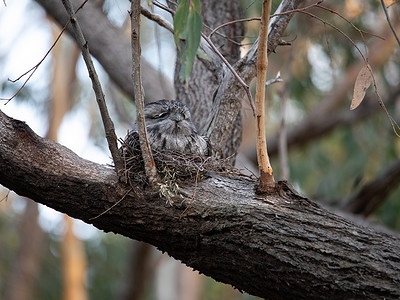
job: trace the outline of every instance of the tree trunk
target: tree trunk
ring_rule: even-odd
[[[13,263],[12,269],[8,278],[2,278],[7,281],[7,288],[4,297],[5,300],[25,300],[30,299],[34,286],[35,280],[40,269],[42,247],[44,238],[44,233],[37,222],[38,216],[38,204],[26,199],[27,202],[24,214],[21,217],[19,232],[20,242],[17,253]]]
[[[196,184],[189,181],[179,183],[182,199],[178,197],[172,207],[165,205],[165,200],[157,194],[151,194],[140,186],[127,186],[120,184],[113,168],[82,159],[70,150],[54,142],[39,137],[24,123],[8,117],[0,112],[0,183],[20,194],[91,224],[107,232],[111,231],[152,244],[188,265],[215,279],[232,285],[251,294],[270,299],[294,298],[299,299],[351,299],[355,298],[370,299],[384,298],[397,300],[400,296],[400,238],[360,226],[333,214],[297,194],[286,183],[280,183],[280,191],[277,195],[261,196],[254,193],[255,181],[243,176],[224,176],[213,174]],[[120,199],[120,203],[105,213],[103,213]]]

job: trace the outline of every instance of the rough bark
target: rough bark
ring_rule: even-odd
[[[120,89],[133,99],[134,92],[131,77],[131,52],[129,36],[124,33],[124,29],[113,26],[103,12],[99,2],[93,1],[88,1],[78,13],[77,18],[90,49],[91,53],[100,63],[114,82],[118,85]],[[167,84],[161,84],[159,81],[161,74],[144,59],[140,62],[143,70],[143,86],[145,91],[146,101],[152,101],[164,98],[171,98],[174,94],[174,90],[172,84],[166,77],[161,80]],[[57,0],[36,0],[56,22],[62,27],[67,23],[68,17],[63,6],[61,1]],[[76,0],[71,0],[75,9],[81,5],[82,1]],[[68,26],[67,31],[74,37],[71,26]]]
[[[82,159],[70,150],[54,142],[41,138],[22,122],[10,118],[0,112],[0,183],[20,194],[89,223],[107,232],[111,231],[152,244],[188,265],[215,279],[232,285],[251,294],[270,299],[357,299],[375,299],[379,298],[396,299],[400,297],[400,238],[354,224],[325,210],[312,202],[296,194],[283,183],[279,194],[267,196],[257,196],[254,192],[254,181],[244,177],[226,177],[212,174],[196,185],[192,182],[179,182],[184,200],[177,198],[173,207],[165,206],[165,200],[144,190],[139,186],[125,186],[121,184],[112,168]],[[122,198],[121,202],[106,213],[99,215]]]

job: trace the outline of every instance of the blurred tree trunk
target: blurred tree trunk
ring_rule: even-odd
[[[144,299],[144,293],[154,272],[154,269],[152,257],[153,248],[150,244],[136,241],[132,241],[131,253],[127,267],[125,271],[125,275],[122,279],[122,285],[119,298],[121,300],[137,300]]]
[[[38,223],[38,204],[26,198],[26,206],[24,214],[21,217],[19,232],[20,241],[18,251],[13,263],[13,267],[7,280],[7,287],[4,300],[26,300],[31,299],[33,293],[35,281],[39,272],[41,252],[44,238],[44,234]]]
[[[80,51],[74,42],[67,37],[62,37],[53,50],[52,63],[53,61],[52,97],[50,101],[49,122],[48,131],[46,137],[57,142],[57,137],[60,126],[65,115],[72,107],[72,88],[76,78],[75,66],[80,55]],[[73,233],[73,220],[69,216],[65,215],[64,219],[66,228],[65,234],[61,244],[62,251],[63,293],[63,300],[83,300],[88,298],[85,285],[86,267],[86,259],[83,244]],[[57,36],[59,29],[53,31],[54,39]]]
[[[83,300],[88,299],[85,283],[86,273],[86,258],[83,243],[75,235],[73,231],[73,226],[74,220],[65,214],[64,220],[66,227],[66,231],[61,245],[62,249],[62,259],[63,283],[62,300]]]

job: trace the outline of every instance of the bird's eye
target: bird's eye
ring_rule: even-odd
[[[163,118],[167,116],[167,113],[166,112],[162,112],[162,113],[157,114],[153,117],[158,118]]]

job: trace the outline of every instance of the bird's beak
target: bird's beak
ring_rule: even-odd
[[[184,118],[182,115],[183,114],[177,113],[174,114],[169,117],[169,118],[174,121],[177,122],[179,122],[185,119]]]

